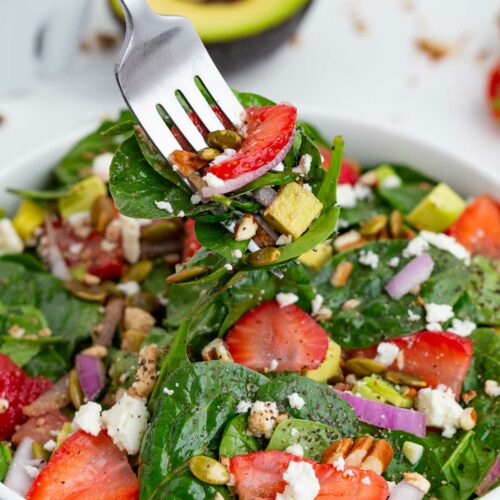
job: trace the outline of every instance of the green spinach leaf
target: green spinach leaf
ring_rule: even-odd
[[[247,414],[240,414],[232,419],[225,428],[219,447],[219,456],[221,457],[225,456],[230,458],[239,455],[246,454],[257,451],[259,448],[259,442],[255,437],[247,433]]]
[[[2,441],[0,443],[0,481],[4,480],[11,462],[12,458],[12,454],[10,448],[9,443]]]
[[[402,184],[401,186],[392,188],[384,187],[380,187],[378,190],[379,195],[391,206],[405,215],[408,215],[415,207],[431,190],[432,186],[423,186],[417,183],[413,184]]]

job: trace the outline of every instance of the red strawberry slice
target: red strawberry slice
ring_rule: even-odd
[[[69,422],[69,418],[64,414],[59,411],[54,411],[38,416],[29,418],[26,422],[18,427],[11,439],[12,443],[17,446],[25,437],[29,437],[39,443],[44,443],[49,440],[54,438],[54,434],[60,430],[65,422]]]
[[[0,400],[5,400],[2,405],[8,405],[6,409],[0,413],[0,440],[9,439],[17,425],[21,424],[27,420],[22,411],[23,406],[27,405],[47,390],[52,387],[52,382],[44,377],[30,377],[25,374],[22,369],[10,360],[7,356],[0,354]]]
[[[207,198],[215,194],[221,194],[236,190],[257,178],[281,162],[290,148],[294,137],[297,113],[297,109],[291,105],[281,104],[276,106],[250,107],[246,111],[246,132],[242,145],[233,157],[210,167],[207,171],[225,182],[222,186],[214,187],[206,186],[201,193]]]
[[[103,234],[96,232],[91,233],[88,237],[83,238],[75,234],[73,230],[69,224],[58,221],[54,225],[56,240],[68,265],[72,267],[80,265],[84,265],[87,272],[105,280],[119,279],[122,275],[124,263],[124,257],[121,242],[117,242],[112,248],[103,247],[103,243],[105,239]],[[71,249],[75,244],[81,246],[78,252],[72,252]]]
[[[403,371],[417,375],[427,382],[429,386],[434,388],[441,384],[451,388],[455,394],[459,396],[462,384],[471,363],[473,352],[473,345],[470,340],[450,332],[436,332],[424,331],[409,336],[394,338],[387,341],[396,344],[400,350],[400,355],[390,368]],[[369,348],[349,351],[349,357],[366,357],[373,358],[376,354],[376,345]]]
[[[68,500],[134,500],[139,498],[139,484],[137,478],[128,462],[127,456],[117,448],[107,434],[102,432],[96,437],[79,430],[66,440],[54,454],[43,471],[37,476],[27,495],[27,500],[45,500],[49,499]]]
[[[320,491],[316,498],[323,500],[341,499],[346,500],[385,500],[389,494],[387,482],[380,476],[370,471],[361,470],[356,467],[345,467],[345,471],[338,471],[332,464],[319,464],[311,460],[303,459],[291,454],[279,451],[262,451],[236,456],[230,459],[230,471],[234,480],[234,486],[240,500],[274,500],[277,493],[283,493],[287,483],[282,477],[292,460],[310,463],[314,468],[315,474],[320,484]]]
[[[275,301],[270,301],[256,307],[248,312],[238,320],[229,332],[225,339],[230,352],[235,362],[261,372],[268,371],[273,360],[277,361],[278,365],[275,371],[287,371],[298,372],[305,369],[316,369],[324,359],[328,346],[328,336],[326,332],[311,316],[295,305],[282,307]]]
[[[454,237],[464,246],[473,253],[483,255],[493,259],[500,258],[500,203],[493,198],[487,195],[479,195],[468,206],[453,225],[448,230],[449,234]]]
[[[358,180],[360,176],[360,167],[358,163],[350,158],[344,157],[342,160],[340,173],[339,175],[338,184],[349,184],[354,185]],[[323,168],[328,169],[331,157],[331,151],[325,147],[319,146],[320,151],[324,159],[323,162]]]
[[[186,261],[193,257],[197,250],[201,248],[201,246],[196,237],[194,226],[195,226],[195,222],[192,218],[188,218],[185,223],[184,228],[185,233],[184,234],[183,260]]]

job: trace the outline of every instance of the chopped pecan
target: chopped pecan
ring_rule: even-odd
[[[253,238],[254,242],[261,248],[275,246],[276,243],[272,236],[260,225],[258,225],[255,236]]]
[[[217,360],[232,362],[233,360],[232,356],[229,351],[222,339],[218,338],[212,341],[203,348],[201,352],[202,358],[204,361]]]
[[[259,226],[254,217],[250,214],[245,214],[240,221],[236,227],[235,232],[235,240],[240,241],[249,240],[255,236]]]
[[[186,177],[190,176],[193,173],[208,165],[209,162],[200,158],[196,153],[180,150],[176,150],[171,154],[169,158],[171,162],[175,165],[183,176]]]
[[[139,353],[139,358],[134,382],[129,390],[130,396],[147,397],[153,390],[157,377],[157,366],[158,348],[156,344],[151,344],[142,348]]]
[[[336,267],[334,272],[331,278],[331,284],[336,287],[344,287],[347,283],[349,277],[353,269],[353,264],[348,261],[343,261]]]
[[[340,440],[333,443],[324,450],[322,456],[321,463],[333,464],[339,457],[345,457],[352,445],[354,441],[350,438],[344,438]]]
[[[148,333],[150,329],[154,326],[155,322],[155,318],[150,314],[142,309],[135,307],[126,307],[124,312],[124,316],[123,321],[125,330],[132,330],[145,333]]]

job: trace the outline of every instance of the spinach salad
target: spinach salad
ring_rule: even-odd
[[[208,133],[194,114],[192,120],[205,135],[209,148],[195,152],[171,123],[172,131],[183,148],[164,159],[128,111],[105,123],[74,146],[54,167],[46,190],[9,189],[21,199],[15,214],[0,221],[0,481],[26,499],[70,498],[131,499],[416,499],[467,500],[493,489],[499,483],[500,309],[500,204],[486,193],[466,201],[448,185],[402,164],[361,165],[343,155],[343,139],[337,135],[330,144],[312,125],[298,120],[296,108],[252,94],[236,93],[247,112],[243,129],[235,131],[215,106],[225,129]]]

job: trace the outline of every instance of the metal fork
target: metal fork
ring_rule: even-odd
[[[120,0],[124,11],[126,22],[126,35],[115,71],[118,84],[125,101],[148,136],[164,157],[168,159],[171,153],[182,148],[166,124],[161,115],[163,109],[196,152],[208,146],[203,136],[193,123],[178,98],[179,92],[209,131],[222,130],[224,126],[196,84],[196,78],[200,81],[235,128],[239,128],[244,110],[214,64],[192,24],[185,18],[177,16],[164,16],[154,13],[148,5],[146,0]]]

